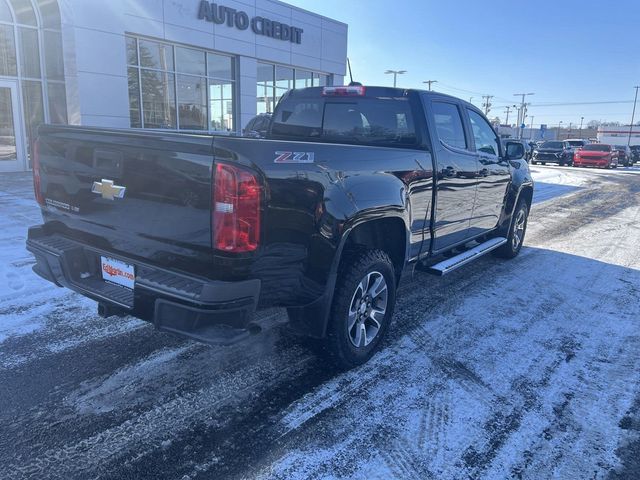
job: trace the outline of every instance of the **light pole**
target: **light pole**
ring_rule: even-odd
[[[430,91],[432,90],[431,85],[438,82],[437,80],[426,80],[428,81],[423,81],[424,84],[428,84],[428,90]]]
[[[394,80],[394,81],[393,85],[395,89],[397,86],[397,76],[400,75],[407,73],[407,71],[405,70],[388,70],[383,73],[388,74],[393,74]]]
[[[581,120],[579,132],[579,137],[582,138],[582,133],[584,117],[583,115],[581,118]]]
[[[628,139],[628,146],[630,145],[632,133],[633,133],[633,124],[635,120],[635,115],[636,107],[638,96],[638,91],[640,88],[640,86],[635,86],[635,91],[636,89],[635,95],[634,104],[631,122]]]
[[[560,140],[560,132],[562,125],[563,121],[560,121],[558,125],[558,131],[557,140]]]

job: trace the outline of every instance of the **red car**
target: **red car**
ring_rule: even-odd
[[[574,155],[574,166],[588,166],[610,168],[617,168],[618,164],[618,152],[611,145],[599,144],[589,144],[576,151]]]

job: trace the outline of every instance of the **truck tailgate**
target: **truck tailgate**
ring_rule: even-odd
[[[44,126],[40,128],[37,148],[40,174],[40,191],[44,201],[43,216],[48,226],[71,238],[84,241],[106,250],[125,253],[130,257],[192,271],[205,269],[211,258],[211,215],[212,141],[210,136],[68,127]]]

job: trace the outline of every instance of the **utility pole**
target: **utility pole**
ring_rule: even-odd
[[[534,116],[531,116],[530,131],[530,136],[529,138],[530,140],[533,139],[533,126]]]
[[[509,115],[512,107],[508,106],[506,108],[505,114],[506,112],[506,119],[505,123],[508,127],[509,123]]]
[[[635,91],[636,89],[635,95],[634,104],[631,122],[628,139],[628,147],[630,144],[633,131],[633,124],[635,120],[635,115],[636,107],[638,96],[638,91],[640,88],[640,86],[635,86]]]
[[[407,73],[407,71],[405,70],[388,70],[383,73],[388,74],[393,74],[393,79],[394,77],[393,83],[393,87],[396,88],[397,86],[397,76],[400,75]]]
[[[524,122],[526,116],[526,112],[527,106],[525,102],[525,98],[528,96],[535,95],[535,93],[519,93],[513,95],[521,97],[521,105],[519,109],[518,122],[518,127],[520,127]]]
[[[431,85],[438,82],[437,80],[426,80],[428,81],[423,81],[424,84],[428,84],[428,90],[430,91],[432,90]]]
[[[581,118],[581,120],[579,132],[579,137],[582,138],[582,133],[584,117],[583,115]]]
[[[491,109],[492,103],[489,101],[495,96],[491,95],[485,95],[481,97],[486,100],[484,104],[483,102],[484,111],[485,115],[488,115]]]

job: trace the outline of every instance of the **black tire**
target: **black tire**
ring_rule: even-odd
[[[494,254],[498,257],[508,259],[515,258],[519,253],[523,245],[528,222],[529,208],[528,204],[524,199],[520,199],[515,209],[507,237],[507,243],[494,251]],[[516,225],[520,225],[520,215],[523,215],[524,224],[522,230],[517,229]],[[516,233],[520,239],[516,242],[515,239]]]
[[[324,352],[330,361],[339,369],[349,369],[365,363],[372,357],[379,347],[387,331],[393,315],[396,296],[396,283],[393,263],[385,252],[378,250],[369,250],[355,253],[346,257],[341,266],[340,273],[335,292],[329,321],[327,337],[324,344]],[[368,307],[365,312],[361,312],[359,307],[354,309],[354,304],[362,306],[363,296],[358,297],[361,286],[367,277],[379,279],[376,274],[382,276],[386,284],[386,301],[384,314],[378,316],[376,321],[367,315]],[[364,340],[357,341],[360,345],[356,347],[354,337],[359,329],[365,322],[369,322],[364,328]],[[380,325],[369,344],[366,344],[367,338],[367,326],[375,328],[375,321]],[[353,311],[362,316],[364,320],[353,320]],[[350,330],[349,325],[353,321],[353,326]]]
[[[546,162],[541,162],[542,165],[546,165]]]

